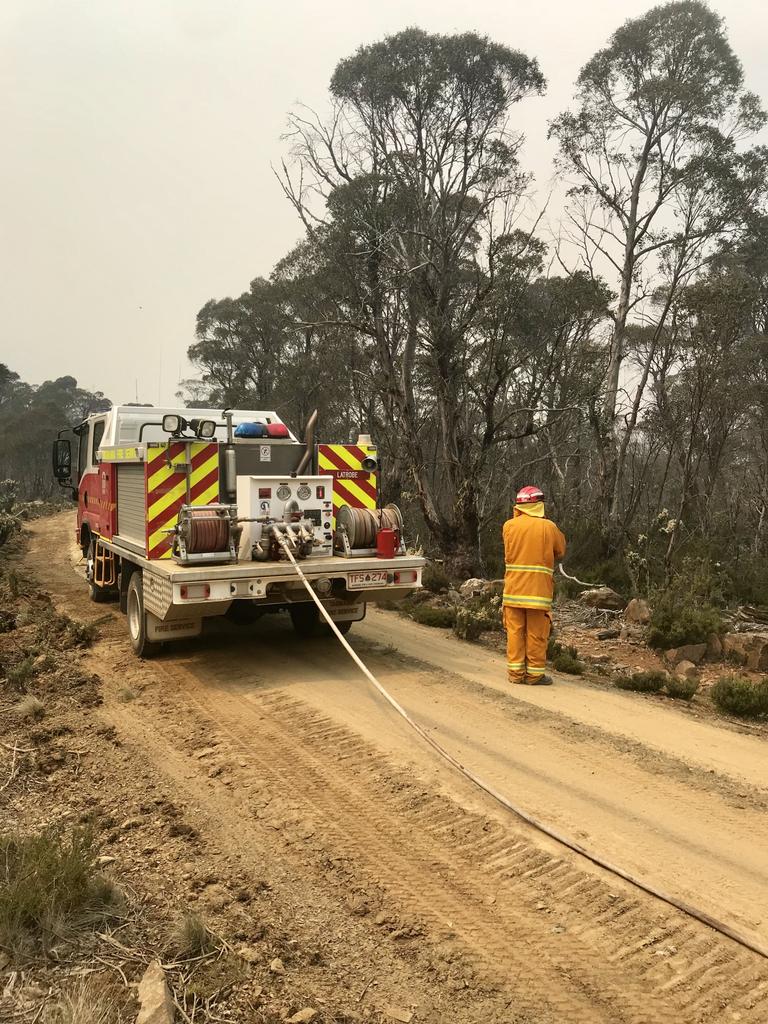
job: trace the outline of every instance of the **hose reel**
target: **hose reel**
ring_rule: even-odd
[[[402,542],[403,524],[402,514],[397,505],[391,503],[380,509],[359,508],[345,505],[339,507],[336,518],[335,548],[343,550],[348,554],[352,552],[372,552],[376,547],[377,534],[382,529],[394,530]]]
[[[172,556],[182,564],[196,563],[233,562],[237,560],[237,547],[240,529],[236,520],[237,511],[235,506],[217,504],[204,506],[183,505],[179,512],[177,523],[173,530]]]

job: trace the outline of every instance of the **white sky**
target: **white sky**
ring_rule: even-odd
[[[474,30],[537,57],[549,84],[546,97],[520,103],[513,116],[527,138],[522,160],[545,192],[552,176],[553,147],[546,140],[547,120],[568,105],[577,71],[622,21],[653,6],[648,0],[527,0],[421,0],[334,0],[4,0],[0,0],[0,293],[0,359],[33,384],[67,373],[118,402],[135,400],[173,405],[179,379],[190,374],[185,352],[194,339],[195,314],[208,298],[241,294],[254,276],[265,275],[300,236],[299,224],[269,169],[288,149],[280,139],[290,107],[300,101],[322,110],[336,62],[360,46],[411,25],[443,33]],[[747,85],[768,101],[768,4],[763,0],[718,0],[711,5],[726,17],[731,44],[745,66]]]

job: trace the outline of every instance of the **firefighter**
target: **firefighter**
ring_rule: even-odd
[[[545,518],[544,495],[538,487],[526,486],[517,493],[513,518],[504,522],[503,533],[506,566],[503,599],[503,619],[507,631],[508,677],[511,683],[535,685],[550,685],[553,680],[545,673],[547,648],[551,627],[551,609],[554,584],[553,577],[555,562],[563,558],[566,548],[565,537],[553,522]]]

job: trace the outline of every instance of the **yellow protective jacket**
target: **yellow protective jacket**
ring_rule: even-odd
[[[565,537],[555,524],[544,517],[543,503],[528,506],[516,506],[514,517],[504,522],[503,533],[506,567],[503,600],[504,607],[531,608],[549,611],[552,604],[554,585],[553,576],[555,563],[564,556],[566,548]]]

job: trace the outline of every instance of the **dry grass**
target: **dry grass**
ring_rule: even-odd
[[[121,1000],[115,986],[98,978],[84,980],[75,985],[70,992],[66,992],[45,1018],[51,1024],[114,1024],[122,1019],[121,1010]]]
[[[53,828],[37,835],[25,836],[15,833],[0,834],[0,944],[21,954],[40,946],[46,949],[70,933],[73,928],[94,918],[101,920],[116,901],[116,889],[94,870],[95,848],[90,831],[76,830],[69,835]]]
[[[120,688],[117,692],[116,697],[119,702],[124,703],[128,703],[134,701],[138,695],[129,687],[125,686]]]
[[[40,721],[45,715],[45,706],[38,698],[30,694],[25,697],[16,704],[14,708],[14,712],[18,719],[25,721]]]
[[[171,945],[176,956],[187,957],[199,956],[213,951],[217,946],[216,938],[210,931],[204,921],[197,915],[190,912],[183,915],[177,923],[171,935]]]

